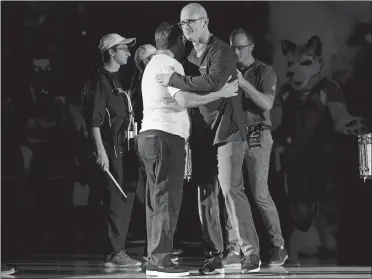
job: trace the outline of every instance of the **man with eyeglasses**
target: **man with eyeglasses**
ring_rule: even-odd
[[[85,117],[90,136],[91,136],[96,155],[96,162],[101,171],[97,173],[97,183],[101,183],[103,190],[103,203],[105,210],[105,217],[108,228],[107,240],[108,240],[104,264],[107,267],[120,267],[141,266],[140,262],[129,257],[124,250],[126,242],[134,200],[135,194],[127,191],[124,186],[123,179],[123,174],[125,162],[127,138],[125,134],[129,123],[129,113],[127,100],[123,93],[117,92],[116,88],[121,88],[118,73],[121,66],[127,64],[128,58],[131,56],[129,48],[135,44],[136,38],[125,38],[117,34],[107,34],[100,40],[99,49],[102,55],[103,65],[91,78],[88,90],[89,98],[86,105]],[[127,194],[127,198],[124,197],[106,173],[107,169],[112,174],[115,179]]]
[[[202,225],[204,248],[209,252],[209,257],[199,272],[205,274],[225,273],[222,259],[223,243],[222,232],[219,215],[219,204],[218,199],[220,187],[224,196],[228,214],[232,222],[232,225],[238,236],[238,243],[244,256],[241,266],[243,273],[250,272],[257,272],[260,268],[260,262],[258,252],[258,241],[249,203],[244,191],[242,172],[242,167],[246,142],[246,134],[244,129],[243,114],[241,103],[241,92],[238,96],[226,99],[219,99],[211,103],[201,106],[191,112],[192,120],[192,131],[190,141],[192,151],[193,179],[199,186],[199,212]],[[192,42],[194,47],[188,57],[188,61],[194,67],[198,68],[198,76],[184,76],[177,73],[161,74],[157,76],[158,82],[164,86],[170,86],[203,95],[209,92],[219,90],[231,76],[236,80],[237,74],[236,61],[232,50],[228,44],[215,37],[208,29],[209,20],[206,11],[200,4],[192,3],[182,8],[180,26],[186,39]]]
[[[232,46],[238,65],[238,74],[239,86],[243,91],[243,106],[247,136],[248,148],[245,154],[244,169],[248,177],[245,183],[249,188],[261,214],[265,225],[269,233],[273,247],[269,265],[283,265],[288,256],[284,244],[278,213],[275,205],[271,197],[268,186],[268,176],[271,151],[273,142],[270,129],[271,128],[270,111],[273,105],[277,83],[277,78],[275,72],[272,67],[256,59],[252,54],[254,47],[254,39],[249,33],[241,28],[233,30],[230,36],[230,45]],[[240,263],[240,252],[237,243],[237,237],[231,225],[227,222],[226,230],[229,237],[229,243],[226,252],[225,264],[229,266]]]
[[[208,103],[218,99],[237,95],[238,85],[237,81],[225,85],[217,92],[211,92],[210,94],[200,95],[169,86],[165,87],[159,84],[156,79],[156,75],[172,68],[182,76],[185,70],[179,61],[183,59],[185,46],[182,36],[182,32],[177,25],[164,22],[156,29],[155,36],[157,51],[145,68],[142,80],[142,89],[144,112],[142,127],[138,137],[138,149],[145,167],[147,176],[146,191],[146,212],[148,253],[149,261],[146,267],[146,274],[156,276],[170,276],[177,277],[190,275],[188,271],[177,268],[171,261],[171,254],[173,250],[173,238],[176,227],[182,199],[184,173],[185,167],[185,144],[189,137],[190,129],[190,119],[186,108]]]

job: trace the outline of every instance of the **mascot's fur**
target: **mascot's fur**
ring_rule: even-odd
[[[350,135],[356,135],[368,132],[365,118],[351,116],[347,111],[340,87],[334,82],[322,76],[322,45],[319,36],[312,36],[305,45],[299,45],[287,40],[282,40],[282,51],[287,61],[288,67],[286,75],[288,81],[279,91],[272,113],[274,136],[276,135],[276,160],[277,170],[281,169],[279,157],[292,156],[291,163],[284,162],[284,171],[286,178],[287,192],[290,199],[293,224],[294,224],[292,234],[288,242],[289,259],[296,262],[299,254],[316,255],[321,247],[326,251],[337,252],[335,237],[338,224],[338,215],[340,204],[334,197],[337,193],[337,183],[335,179],[337,170],[333,169],[333,175],[328,173],[337,160],[337,155],[342,151],[336,140],[339,134]],[[302,194],[302,201],[296,200],[295,191],[301,196],[300,184],[310,184],[305,182],[309,179],[297,174],[297,180],[291,178],[297,173],[292,166],[292,172],[288,171],[288,166],[302,165],[305,160],[307,165],[301,169],[310,177],[320,176],[322,187],[317,192],[317,178],[305,189],[315,193],[313,198],[305,199]],[[321,175],[322,167],[317,167],[317,162],[323,162],[326,157],[325,170]],[[273,124],[280,119],[277,127]],[[312,158],[308,160],[302,158],[307,156]],[[327,163],[331,166],[329,169]]]

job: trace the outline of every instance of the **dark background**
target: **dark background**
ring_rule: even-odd
[[[29,92],[32,81],[32,58],[51,58],[53,80],[51,92],[55,96],[65,95],[69,98],[80,94],[81,87],[87,76],[101,62],[97,46],[100,39],[106,33],[118,33],[126,37],[137,37],[137,46],[147,43],[153,43],[153,35],[158,24],[164,21],[179,21],[179,14],[185,2],[2,2],[2,92],[2,208],[9,203],[14,212],[2,211],[2,230],[6,226],[14,229],[15,241],[9,242],[2,233],[2,248],[6,243],[15,253],[15,257],[21,257],[31,253],[101,253],[99,242],[104,233],[100,219],[100,207],[74,206],[74,195],[79,195],[75,190],[76,171],[73,166],[73,157],[69,148],[69,137],[58,129],[54,135],[55,145],[49,146],[41,144],[29,145],[25,139],[25,124],[35,113]],[[358,155],[356,139],[345,139],[345,148],[340,175],[347,193],[342,214],[342,222],[339,237],[341,243],[339,256],[345,264],[366,263],[370,254],[368,248],[371,233],[368,226],[370,222],[371,186],[360,181],[358,170]],[[273,46],[265,39],[269,29],[270,8],[267,2],[203,2],[210,19],[210,31],[226,42],[231,31],[238,27],[243,27],[252,33],[256,40],[255,56],[268,64],[273,62]],[[360,111],[371,99],[362,92],[370,92],[370,65],[365,55],[353,65],[358,75],[343,85],[347,102],[352,111],[367,115],[371,112]],[[200,241],[200,235],[197,210],[195,185],[188,183],[185,187],[183,204],[180,220],[178,240]],[[288,233],[288,208],[283,188],[283,175],[271,169],[270,178],[270,188],[280,213],[284,232]],[[143,205],[138,201],[133,213],[132,239],[144,239],[144,224]],[[134,68],[133,60],[129,60],[128,66],[122,67],[121,76],[124,86],[128,87]],[[33,151],[30,170],[24,170],[24,155],[19,147],[23,145]],[[360,36],[371,28],[363,24],[354,34],[356,45],[361,41]],[[258,216],[257,221],[263,247],[267,246],[264,232]],[[32,176],[36,164],[39,177]],[[64,178],[55,180],[48,179],[59,175]]]
[[[179,12],[187,2],[140,2],[100,2],[82,3],[70,2],[64,3],[58,2],[2,3],[2,44],[12,58],[10,60],[10,65],[6,65],[6,71],[3,75],[3,79],[14,79],[16,70],[18,76],[22,72],[27,75],[27,62],[31,63],[30,58],[37,56],[46,56],[53,57],[54,69],[60,80],[68,79],[69,83],[61,82],[59,88],[64,93],[71,93],[85,73],[100,62],[97,46],[100,38],[107,33],[118,33],[126,37],[137,37],[137,46],[147,43],[153,44],[154,30],[163,21],[179,22]],[[251,31],[257,38],[257,55],[265,61],[271,62],[270,47],[264,39],[267,29],[268,5],[264,2],[255,2],[251,3],[239,2],[203,2],[210,18],[212,32],[217,36],[227,41],[230,33],[234,28],[243,27]],[[130,73],[133,67],[133,59],[123,70],[126,74],[123,78],[128,85]],[[45,21],[39,25],[40,16],[45,16]],[[80,33],[84,30],[87,32],[85,36]]]

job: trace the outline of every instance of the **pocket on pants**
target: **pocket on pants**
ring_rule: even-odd
[[[261,140],[261,144],[262,148],[269,150],[271,150],[273,143],[272,135],[270,130],[264,130],[262,136]]]
[[[142,150],[144,159],[149,162],[153,162],[159,159],[161,154],[160,149],[160,141],[158,136],[156,135],[145,135],[143,141],[143,145]]]

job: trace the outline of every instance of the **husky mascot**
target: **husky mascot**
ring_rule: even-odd
[[[277,109],[281,110],[279,127],[274,132],[276,143],[275,154],[281,158],[286,180],[286,188],[290,204],[293,226],[292,234],[289,240],[289,259],[296,262],[300,253],[316,255],[319,251],[336,252],[337,247],[334,235],[338,224],[339,199],[337,199],[337,172],[343,171],[338,168],[341,151],[339,138],[343,135],[351,135],[355,136],[367,132],[367,121],[360,117],[351,116],[347,110],[341,89],[334,81],[322,76],[322,44],[320,38],[314,34],[305,45],[299,45],[284,39],[281,44],[283,54],[286,58],[288,67],[286,75],[288,81],[279,91],[273,113],[275,118]],[[277,169],[281,168],[281,164]]]

